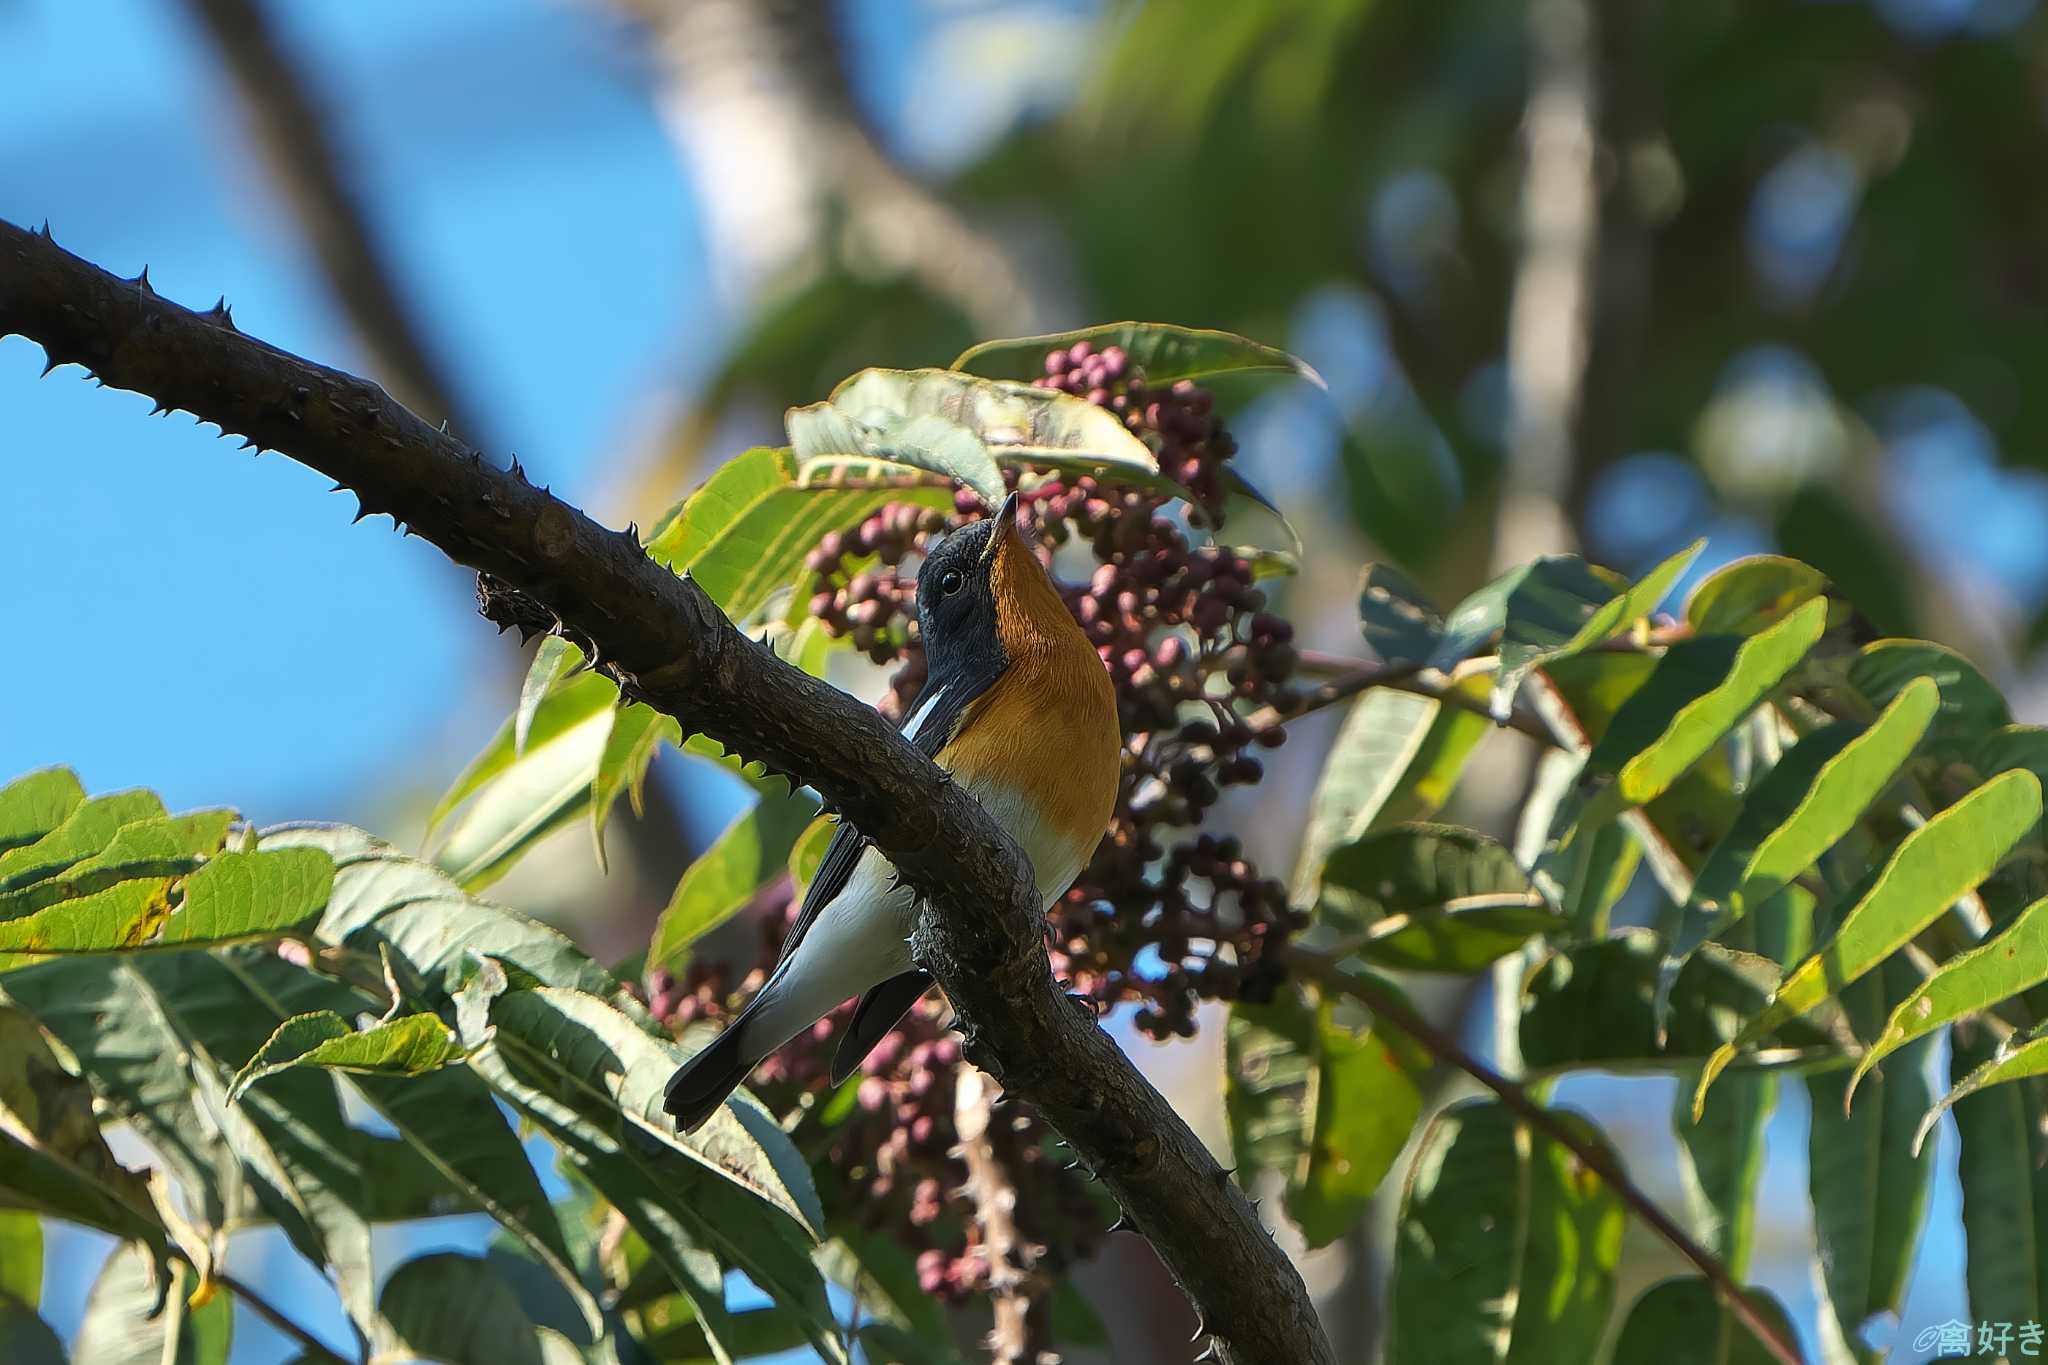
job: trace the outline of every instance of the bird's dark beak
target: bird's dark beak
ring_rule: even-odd
[[[984,563],[993,558],[999,546],[1015,529],[1019,504],[1018,494],[1013,490],[1005,499],[995,518],[995,530],[989,537],[981,556]]]

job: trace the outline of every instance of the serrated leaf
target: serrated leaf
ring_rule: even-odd
[[[2048,1032],[2037,1031],[2009,1041],[1951,1086],[1950,1090],[1923,1115],[1914,1136],[1916,1148],[1936,1125],[1942,1113],[1959,1102],[1990,1088],[2025,1078],[2048,1074]]]
[[[1961,1149],[1957,1167],[1961,1191],[1970,1318],[1985,1322],[2039,1322],[2041,1306],[2038,1299],[2041,1250],[2036,1243],[2035,1175],[2029,1137],[2030,1126],[2023,1087],[2003,1086],[1971,1093],[1952,1105]],[[1952,1036],[1949,1078],[1952,1087],[1993,1057],[1995,1049],[1986,1029],[1959,1030]]]
[[[146,1257],[130,1244],[112,1251],[91,1289],[74,1346],[77,1361],[94,1365],[226,1365],[232,1340],[232,1298],[225,1293],[214,1293],[197,1309],[189,1308],[185,1297],[193,1291],[189,1268],[178,1264],[170,1271],[174,1278],[168,1298],[161,1296],[157,1278]]]
[[[1693,590],[1685,606],[1685,619],[1696,634],[1751,635],[1779,620],[1823,591],[1827,581],[1821,572],[1797,560],[1774,555],[1758,555],[1735,560],[1705,577]]]
[[[1920,678],[1901,690],[1870,728],[1838,723],[1813,732],[1794,745],[1751,791],[1733,828],[1715,847],[1694,882],[1691,902],[1684,908],[1662,976],[1673,980],[1686,957],[1702,943],[1723,934],[1752,909],[1810,867],[1823,852],[1840,840],[1891,783],[1926,733],[1938,700],[1934,683]]]
[[[1958,898],[1984,880],[2041,816],[2041,786],[2032,774],[2016,770],[1987,782],[1906,836],[1860,897],[1840,918],[1833,937],[1787,977],[1774,994],[1770,1005],[1709,1059],[1696,1094],[1695,1113],[1709,1085],[1739,1048],[1811,1008],[1878,965],[1946,910]]]
[[[86,799],[83,787],[73,770],[62,767],[52,767],[27,774],[0,788],[0,853],[35,841],[58,827]]]
[[[766,796],[735,819],[704,854],[686,871],[657,922],[646,957],[649,967],[669,966],[699,938],[745,907],[764,884],[784,872],[794,847],[817,813],[817,802],[806,795],[793,794],[787,797]]]
[[[1446,672],[1474,655],[1513,623],[1518,643],[1527,645],[1562,644],[1579,631],[1599,609],[1617,597],[1620,584],[1613,576],[1573,556],[1546,556],[1512,570],[1468,596],[1446,615],[1441,639],[1429,659],[1429,666]]]
[[[779,1303],[804,1313],[813,1346],[831,1360],[844,1361],[823,1283],[810,1259],[818,1213],[807,1170],[769,1117],[743,1098],[687,1138],[676,1135],[661,1108],[661,1090],[681,1055],[668,1040],[645,1033],[601,1001],[561,990],[510,989],[495,963],[486,963],[457,1000],[460,1032],[472,1051],[470,1064],[507,1101],[550,1136],[582,1173],[645,1239],[693,1303],[711,1341],[720,1342],[731,1324],[715,1274],[707,1278],[705,1252],[744,1273]]]
[[[407,1014],[359,1032],[333,1011],[319,1011],[287,1018],[238,1071],[226,1095],[232,1104],[249,1086],[267,1077],[300,1065],[385,1075],[418,1076],[459,1059],[463,1051],[441,1019],[431,1014]]]
[[[305,926],[325,910],[336,873],[332,859],[324,851],[308,848],[279,848],[247,852],[225,852],[214,857],[183,883],[184,903],[166,924],[157,946],[210,946],[271,937]]]
[[[1289,990],[1267,1005],[1233,1004],[1226,1045],[1225,1107],[1242,1182],[1249,1188],[1260,1169],[1275,1170],[1285,1181],[1285,1206],[1312,1250],[1331,1244],[1358,1222],[1421,1112],[1421,1088],[1431,1061],[1406,1035],[1377,1029],[1354,1030],[1337,1019],[1328,1000],[1313,1005]]]
[[[1531,593],[1529,579],[1508,596],[1492,709],[1496,715],[1506,715],[1527,672],[1586,651],[1621,633],[1654,610],[1706,546],[1704,537],[1671,556],[1617,596],[1599,599],[1606,583],[1558,572],[1564,592]]]
[[[168,813],[153,792],[134,790],[90,799],[72,809],[60,824],[35,840],[0,852],[0,892],[12,891],[56,873],[106,848],[121,827],[133,821],[164,818]]]
[[[536,1329],[512,1289],[481,1258],[454,1252],[440,1252],[417,1256],[397,1266],[379,1296],[379,1309],[385,1325],[376,1344],[380,1352],[428,1358],[452,1365],[544,1365]]]
[[[1358,598],[1361,630],[1369,650],[1382,662],[1390,666],[1423,665],[1435,655],[1443,642],[1444,620],[1419,587],[1396,567],[1380,562],[1365,566]]]
[[[1826,602],[1815,600],[1755,636],[1737,642],[1726,636],[1682,641],[1667,651],[1647,680],[1622,705],[1588,757],[1586,771],[1614,779],[1594,797],[1582,823],[1592,824],[1625,808],[1645,805],[1671,789],[1681,776],[1712,749],[1791,671],[1820,638],[1826,615]]]
[[[1495,1103],[1464,1102],[1441,1113],[1422,1138],[1397,1223],[1387,1348],[1389,1360],[1428,1360],[1434,1365],[1493,1365],[1595,1359],[1611,1306],[1624,1217],[1619,1197],[1564,1149],[1531,1131],[1526,1123]],[[1598,1129],[1577,1115],[1559,1115],[1589,1142],[1606,1145]]]
[[[90,895],[125,880],[149,877],[180,877],[198,868],[202,857],[221,849],[234,812],[214,809],[175,817],[139,820],[121,827],[103,849],[49,876],[0,895],[0,920],[13,919],[68,900]]]
[[[1886,707],[1899,692],[1920,677],[1931,677],[1940,691],[1940,705],[1932,728],[1935,741],[1944,745],[1970,746],[1986,735],[2012,723],[2004,698],[1965,657],[1944,646],[1916,640],[1881,640],[1868,645],[1849,663],[1848,683],[1875,708]]]
[[[1998,936],[1949,960],[1919,984],[1894,1008],[1882,1031],[1859,1059],[1851,1080],[1850,1094],[1871,1068],[1902,1045],[1957,1020],[1986,1009],[2048,979],[2048,897],[2030,904]]]
[[[647,544],[649,556],[678,573],[689,573],[735,622],[752,618],[776,593],[793,586],[805,572],[805,559],[829,531],[849,529],[892,502],[950,511],[953,504],[950,490],[902,485],[882,477],[886,487],[843,487],[821,464],[803,464],[790,450],[755,448],[726,463],[685,503],[679,515]]]
[[[1124,322],[1098,325],[1059,333],[982,342],[965,350],[949,368],[989,378],[1029,382],[1046,374],[1045,357],[1052,351],[1086,343],[1098,354],[1114,346],[1123,349],[1129,365],[1143,371],[1146,384],[1156,387],[1187,379],[1199,383],[1224,375],[1262,374],[1299,378],[1325,388],[1322,378],[1304,362],[1286,352],[1231,333],[1156,323]]]
[[[1469,972],[1513,950],[1533,935],[1565,926],[1565,921],[1542,905],[1509,850],[1473,831],[1447,826],[1411,825],[1370,834],[1334,850],[1325,862],[1316,913],[1319,922],[1350,939],[1347,946],[1368,963],[1410,970]]]
[[[1005,495],[997,458],[1077,473],[1091,473],[1172,493],[1186,492],[1160,473],[1155,455],[1110,411],[1056,390],[932,369],[903,371],[869,369],[843,382],[826,402],[789,410],[785,426],[800,463],[824,456],[857,456],[884,459],[946,476],[975,491],[992,510]]]
[[[1777,1358],[1723,1305],[1714,1286],[1702,1276],[1662,1280],[1642,1295],[1630,1309],[1614,1349],[1614,1362],[1657,1360],[1665,1365],[1777,1365]],[[1745,1285],[1744,1294],[1786,1342],[1798,1338],[1781,1303],[1768,1291]]]

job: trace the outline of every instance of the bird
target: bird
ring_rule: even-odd
[[[912,743],[980,803],[1029,857],[1043,913],[1061,897],[1090,859],[1109,825],[1120,786],[1122,746],[1115,696],[1106,668],[1017,525],[1018,499],[1013,491],[995,515],[966,525],[931,545],[917,575],[917,613],[928,676],[902,727]],[[916,923],[915,894],[850,820],[841,819],[766,982],[723,1033],[683,1063],[665,1087],[664,1108],[686,1132],[709,1120],[760,1061],[856,994],[861,998],[836,1050],[831,1081],[841,1084],[934,982],[912,959],[908,940]]]

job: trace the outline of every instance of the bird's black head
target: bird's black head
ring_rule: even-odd
[[[975,680],[984,685],[1004,668],[992,583],[992,572],[1003,536],[1008,536],[1015,522],[1016,499],[1013,493],[997,516],[969,525],[939,541],[928,554],[918,574],[918,617],[931,680],[935,683],[946,679]]]

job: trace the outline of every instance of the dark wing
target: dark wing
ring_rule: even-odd
[[[807,890],[798,916],[778,953],[777,967],[792,954],[818,913],[844,890],[869,843],[849,821],[841,820]],[[911,710],[911,740],[927,758],[935,759],[954,733],[965,710],[979,692],[954,681],[950,686],[929,681]]]
[[[883,1036],[892,1029],[933,984],[933,977],[921,970],[912,970],[878,984],[862,996],[850,1023],[839,1043],[831,1069],[831,1083],[836,1086],[853,1074]]]

